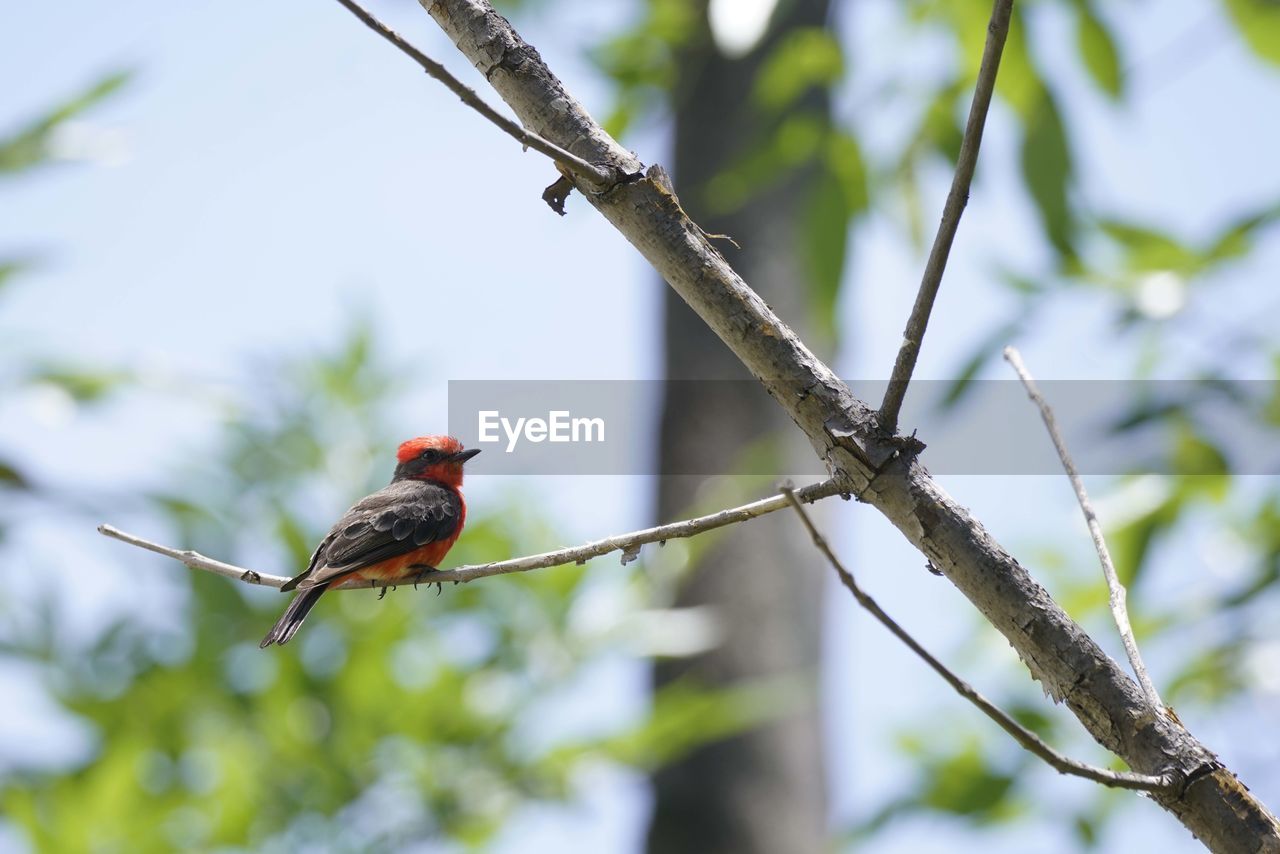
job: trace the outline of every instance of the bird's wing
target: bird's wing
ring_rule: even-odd
[[[283,589],[305,589],[329,582],[389,559],[407,554],[432,542],[444,540],[455,534],[461,519],[461,498],[455,491],[433,482],[408,480],[398,481],[358,502],[336,524],[317,549],[306,572],[291,580]]]

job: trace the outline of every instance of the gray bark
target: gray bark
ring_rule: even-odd
[[[880,432],[872,409],[855,397],[746,284],[712,246],[659,180],[625,180],[609,191],[587,198],[642,254],[762,384],[806,436],[816,453],[868,503],[882,514],[951,581],[1008,640],[1053,699],[1064,702],[1096,740],[1142,773],[1179,775],[1187,785],[1152,797],[1212,850],[1233,852],[1280,851],[1280,822],[1184,727],[1150,707],[1134,683],[983,528],[933,481],[906,441]],[[637,173],[641,164],[598,126],[504,19],[481,0],[422,0],[431,15],[529,128],[589,160],[610,164],[621,176]]]
[[[656,854],[815,852],[827,850],[825,778],[817,687],[821,632],[822,568],[802,529],[782,513],[721,538],[698,562],[677,594],[677,606],[713,605],[724,633],[720,646],[693,658],[661,661],[654,668],[655,686],[690,677],[704,685],[727,686],[747,679],[802,672],[810,690],[786,716],[742,735],[700,747],[654,774],[655,803],[647,845]],[[730,60],[716,49],[706,23],[706,3],[699,4],[700,27],[683,52],[674,105],[674,172],[687,210],[710,232],[732,235],[744,250],[725,249],[763,297],[795,320],[806,315],[805,275],[797,230],[813,176],[797,171],[732,213],[714,217],[704,211],[701,188],[772,128],[751,103],[750,90],[759,67],[778,38],[797,26],[823,26],[829,0],[803,0],[783,5],[763,43],[746,56]],[[668,288],[665,309],[665,359],[666,383],[660,446],[662,472],[732,472],[748,447],[767,439],[777,440],[782,471],[800,470],[806,449],[784,414],[755,383],[739,361],[675,292]],[[661,479],[657,499],[657,519],[679,518],[694,504],[701,477],[680,476]],[[807,97],[800,105],[806,110],[830,111],[824,96]]]

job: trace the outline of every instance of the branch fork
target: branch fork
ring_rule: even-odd
[[[1063,774],[1080,777],[1112,787],[1150,792],[1170,790],[1180,785],[1180,776],[1175,772],[1158,775],[1103,769],[1072,759],[1060,753],[985,697],[930,653],[891,617],[859,586],[851,572],[844,566],[814,524],[793,490],[784,486],[782,490],[818,549],[835,571],[841,582],[859,604],[926,663],[958,693],[977,707],[1010,735],[1023,747]]]

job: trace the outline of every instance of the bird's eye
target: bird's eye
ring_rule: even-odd
[[[431,448],[422,452],[421,459],[425,462],[431,462],[437,458],[437,452]]]

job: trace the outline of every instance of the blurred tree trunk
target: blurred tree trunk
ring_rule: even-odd
[[[817,691],[822,573],[800,528],[788,514],[778,513],[743,526],[708,550],[681,587],[676,605],[714,605],[725,633],[722,645],[702,655],[657,663],[653,676],[657,686],[688,675],[706,685],[727,685],[756,677],[800,672],[811,689],[793,714],[747,734],[703,747],[655,774],[655,806],[647,846],[656,854],[723,852],[815,852],[827,850],[827,800]],[[829,0],[781,0],[766,38],[746,56],[728,59],[717,50],[707,26],[705,0],[701,4],[700,29],[685,51],[675,98],[674,181],[684,207],[708,232],[732,235],[743,249],[719,245],[744,278],[806,340],[813,341],[800,230],[815,174],[797,169],[729,214],[709,210],[704,191],[709,180],[770,131],[783,116],[764,117],[752,108],[750,91],[758,69],[780,38],[797,27],[823,27],[829,19]],[[777,443],[780,472],[812,470],[812,453],[780,409],[756,382],[666,384],[660,450],[661,472],[735,472],[747,447],[769,437]],[[666,379],[751,380],[741,364],[671,289],[665,289]],[[656,510],[661,520],[676,518],[689,509],[704,478],[668,475],[660,480]],[[814,91],[792,107],[830,116],[827,95]]]

